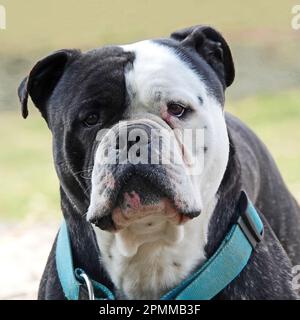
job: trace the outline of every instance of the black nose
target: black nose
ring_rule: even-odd
[[[140,124],[129,124],[126,128],[122,128],[119,132],[117,138],[116,145],[116,149],[120,151],[119,156],[120,158],[124,157],[128,157],[128,153],[135,144],[138,147],[134,151],[136,156],[140,158],[140,149],[143,147],[148,146],[148,151],[150,151],[151,135],[151,129],[148,125]]]
[[[116,149],[121,149],[125,146],[128,150],[129,149],[135,144],[139,142],[139,145],[146,145],[150,143],[151,139],[151,129],[149,126],[142,124],[131,124],[119,132],[117,139],[117,144]]]

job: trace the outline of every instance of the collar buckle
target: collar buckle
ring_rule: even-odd
[[[249,213],[249,209],[251,210],[248,203],[247,202],[247,207],[243,213],[239,216],[237,223],[238,224],[250,243],[253,248],[254,249],[257,245],[257,244],[261,242],[264,236],[264,229],[260,232],[257,226],[254,222],[253,220],[253,216]],[[248,198],[247,201],[248,202]]]
[[[249,216],[249,215],[246,211],[245,214],[242,216],[240,216],[237,222],[243,232],[247,238],[253,248],[255,248],[259,242],[261,242],[263,238],[263,230],[262,233],[259,233],[254,224]]]

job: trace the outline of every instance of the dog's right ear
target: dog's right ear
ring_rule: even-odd
[[[20,83],[18,90],[18,94],[21,104],[23,118],[28,117],[28,96],[30,96],[35,106],[40,110],[41,114],[45,117],[46,113],[45,107],[46,103],[59,80],[63,74],[68,64],[81,54],[79,50],[59,50],[37,62],[27,77]]]

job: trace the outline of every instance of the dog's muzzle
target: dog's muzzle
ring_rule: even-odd
[[[173,163],[175,158],[181,157],[180,148],[171,142],[172,131],[163,127],[160,123],[149,119],[145,120],[136,120],[116,125],[101,137],[96,153],[92,176],[92,188],[90,204],[87,215],[88,220],[103,230],[116,231],[124,228],[146,217],[154,215],[161,215],[172,223],[179,224],[199,215],[201,211],[201,202],[195,197],[196,191],[192,183],[190,176],[186,174],[185,166],[181,163]]]

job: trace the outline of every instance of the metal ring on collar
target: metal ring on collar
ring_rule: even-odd
[[[83,271],[82,271],[79,276],[83,279],[88,291],[89,300],[95,300],[94,290],[93,285],[87,274]]]

